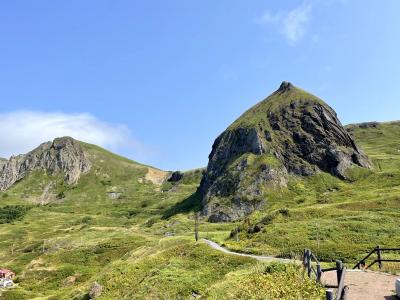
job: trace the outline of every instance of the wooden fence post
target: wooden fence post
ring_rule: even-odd
[[[379,271],[381,271],[382,267],[381,254],[380,246],[377,246],[376,249],[378,260]]]
[[[307,261],[307,249],[304,249],[303,256],[303,266],[306,267]]]
[[[309,249],[307,252],[307,269],[308,277],[311,278],[312,274],[311,256],[311,252]]]
[[[346,289],[344,283],[345,285],[345,279],[346,269],[344,266],[341,273],[341,278],[339,282],[338,287],[336,299],[339,300],[344,300],[346,296],[345,297]]]
[[[326,300],[334,300],[334,293],[332,289],[328,289],[327,291],[326,289]]]
[[[318,283],[321,282],[322,271],[321,266],[318,262],[317,267],[317,276],[316,280]]]
[[[347,299],[349,292],[349,287],[347,286],[345,286],[343,290],[342,299],[343,300],[347,300]]]
[[[341,277],[342,275],[343,269],[343,265],[342,261],[338,260],[336,260],[336,265],[337,279],[337,283],[339,287]]]

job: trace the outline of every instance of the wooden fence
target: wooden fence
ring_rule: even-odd
[[[383,265],[383,262],[400,262],[400,260],[392,259],[383,259],[382,257],[383,251],[388,252],[396,252],[400,251],[400,248],[382,248],[379,246],[375,247],[370,253],[357,263],[353,268],[354,269],[368,269],[375,264],[378,263],[379,270],[381,270]],[[367,259],[371,257],[375,252],[377,257],[375,260],[374,260],[368,265],[366,265],[366,263]]]
[[[332,268],[323,269],[319,261],[315,255],[309,249],[305,249],[303,257],[303,265],[306,271],[309,278],[314,278],[319,283],[321,283],[322,274],[325,272],[331,272],[336,271],[337,279],[337,285],[324,285],[324,287],[329,288],[326,292],[326,300],[346,300],[348,293],[348,287],[344,285],[345,279],[346,269],[341,261],[336,261],[336,266]],[[332,288],[337,288],[336,297],[335,298]]]

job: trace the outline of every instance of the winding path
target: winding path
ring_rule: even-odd
[[[212,241],[205,239],[202,240],[212,248],[222,252],[228,254],[245,257],[249,257],[260,261],[275,261],[284,263],[297,262],[302,263],[299,261],[297,261],[290,259],[279,258],[271,256],[267,256],[248,254],[235,252],[227,249]]]
[[[345,283],[349,288],[349,294],[347,300],[393,300],[400,299],[394,296],[395,283],[399,276],[383,273],[369,271],[351,270],[347,270],[345,279]],[[271,256],[256,255],[240,253],[229,250],[212,241],[205,239],[202,240],[212,248],[222,252],[228,254],[253,258],[262,261],[275,261],[285,263],[295,262],[300,264],[303,262],[289,259],[284,259]],[[322,281],[324,284],[337,285],[336,272],[328,272],[323,274]]]

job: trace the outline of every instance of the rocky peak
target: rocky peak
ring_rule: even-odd
[[[283,81],[280,86],[278,90],[277,91],[281,93],[286,92],[293,89],[294,87],[291,82]]]
[[[81,175],[90,170],[91,164],[83,148],[79,142],[70,137],[57,138],[52,142],[47,142],[42,144],[35,149],[28,153],[23,155],[13,156],[8,160],[4,161],[0,161],[0,190],[3,191],[8,189],[16,182],[28,175],[31,171],[39,169],[47,170],[52,173],[63,173],[65,181],[69,184],[73,184],[77,183]]]
[[[215,141],[212,148],[207,169],[203,177],[199,190],[203,197],[203,213],[208,216],[211,221],[229,221],[245,216],[261,206],[268,200],[268,190],[284,187],[290,175],[308,176],[321,172],[328,172],[342,179],[346,179],[346,171],[353,166],[372,168],[371,164],[368,158],[358,147],[350,135],[342,126],[333,109],[320,99],[298,88],[287,82],[283,82],[277,91],[270,96],[247,111],[221,134]]]

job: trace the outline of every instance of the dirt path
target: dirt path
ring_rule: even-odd
[[[295,261],[295,260],[279,258],[271,256],[264,256],[248,254],[240,253],[229,250],[212,241],[205,239],[203,239],[204,242],[208,244],[211,248],[218,250],[227,254],[230,254],[238,256],[248,257],[256,259],[262,261],[274,261],[286,263],[294,262],[297,263],[297,262],[302,263],[299,261]]]
[[[345,279],[345,283],[349,288],[349,294],[347,300],[396,300],[400,299],[395,296],[395,283],[399,276],[376,272],[355,270],[347,270]],[[224,253],[229,254],[253,258],[262,261],[274,261],[286,263],[293,262],[301,264],[303,262],[287,259],[278,258],[270,256],[263,256],[239,253],[231,251],[210,240],[203,239],[203,241],[213,248]],[[328,272],[323,274],[322,279],[323,284],[337,285],[336,272]]]
[[[368,271],[348,270],[345,277],[345,283],[349,288],[349,294],[347,300],[399,300],[395,295],[395,283],[398,277],[398,276],[382,273]],[[323,274],[322,278],[322,282],[326,284],[337,285],[336,272],[328,272]]]

